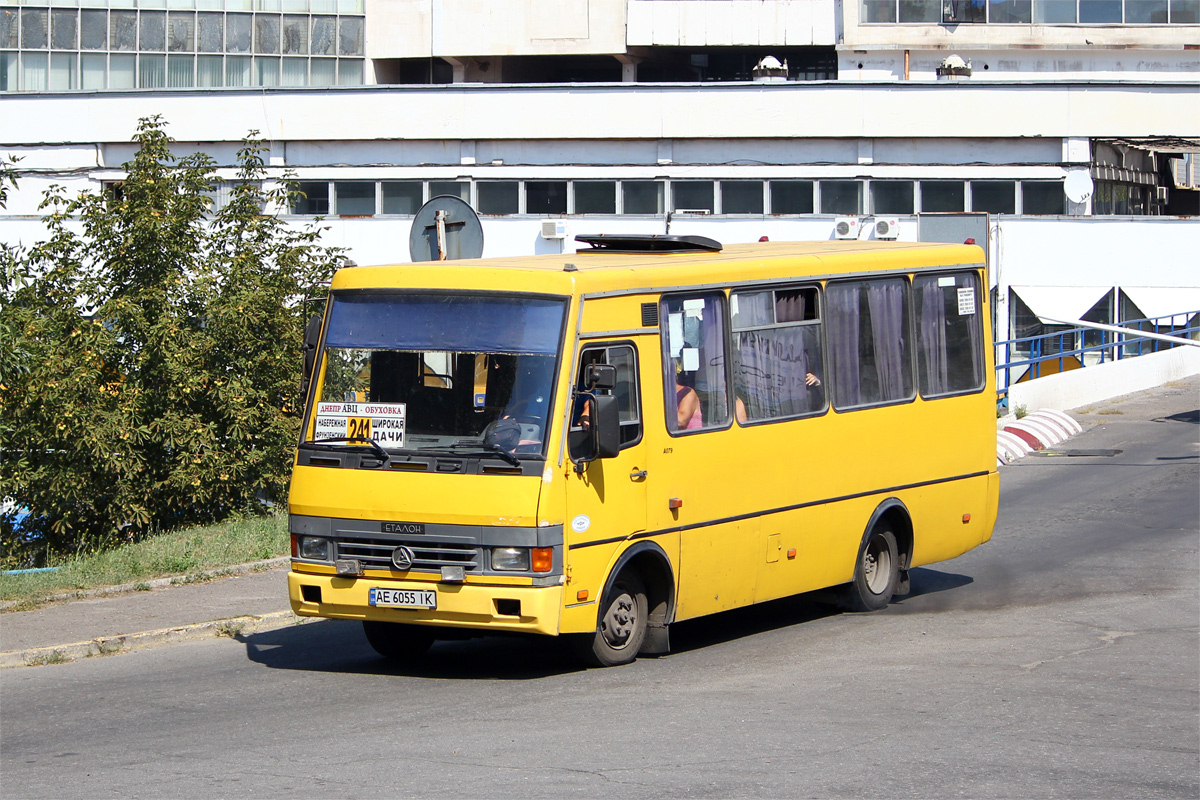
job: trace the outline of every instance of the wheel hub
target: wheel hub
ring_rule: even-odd
[[[620,648],[626,645],[636,626],[637,621],[635,600],[627,593],[623,593],[613,600],[601,622],[601,629],[607,643],[614,648]]]

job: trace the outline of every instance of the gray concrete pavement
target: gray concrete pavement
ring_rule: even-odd
[[[204,582],[176,585],[163,581],[148,591],[128,591],[57,602],[32,610],[0,614],[0,667],[42,662],[56,649],[64,659],[74,660],[85,655],[115,652],[163,642],[215,635],[235,630],[246,632],[293,624],[287,596],[287,564],[276,564],[271,568],[227,576]]]

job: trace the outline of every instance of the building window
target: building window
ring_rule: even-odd
[[[616,181],[574,181],[573,185],[574,195],[574,214],[616,214]]]
[[[1016,214],[1015,181],[971,181],[971,194],[972,212],[986,212],[992,214]]]
[[[1065,196],[1062,182],[1056,181],[1021,181],[1022,203],[1022,213],[1029,215],[1057,215],[1066,213],[1065,204]]]
[[[1195,24],[1200,21],[1200,4],[1195,0],[860,0],[860,23],[941,24],[1091,24],[1102,25]]]
[[[627,215],[659,215],[664,213],[665,187],[663,181],[622,181],[621,186],[623,205],[623,213]]]
[[[858,181],[823,180],[819,182],[821,214],[829,214],[857,215],[862,213],[862,183]]]
[[[870,188],[872,214],[886,214],[909,215],[914,214],[914,181],[871,181]]]
[[[674,212],[697,212],[711,214],[715,212],[714,197],[714,181],[673,181],[671,185],[672,191],[672,207]]]
[[[814,213],[814,181],[786,180],[769,181],[770,201],[771,213],[777,215],[810,214]]]
[[[965,189],[963,181],[920,181],[920,208],[922,212],[956,213],[965,211]]]
[[[297,183],[296,188],[297,194],[292,197],[292,213],[299,215],[328,215],[330,206],[329,201],[329,183],[324,181],[318,182],[307,181]]]
[[[526,213],[533,215],[551,214],[556,215],[565,215],[567,211],[567,181],[526,181],[525,185],[526,195]]]
[[[441,196],[453,196],[469,203],[471,198],[470,192],[471,184],[465,181],[429,181],[429,194],[430,198]]]
[[[720,181],[721,213],[726,214],[762,214],[764,210],[763,181]]]
[[[419,181],[386,181],[381,184],[382,214],[415,215],[422,205],[423,184]]]
[[[480,214],[495,215],[512,215],[520,213],[520,183],[516,181],[485,181],[477,183],[477,209]]]
[[[369,216],[375,214],[375,186],[373,182],[355,181],[351,182],[334,182],[335,207],[336,213],[341,216]]]
[[[110,0],[58,0],[54,2],[31,0],[19,9],[16,0],[0,0],[0,48],[17,51],[0,54],[0,91],[36,91],[74,89],[246,86],[358,85],[364,82],[363,13],[343,10],[363,5],[359,2],[340,3],[335,0],[288,0],[286,10],[299,12],[280,15],[278,0],[111,0],[111,5],[124,7],[107,10]],[[258,62],[199,60],[196,53],[229,58],[256,53],[269,57]],[[111,57],[103,60],[85,55],[114,56],[118,53],[142,53],[132,59]],[[62,57],[40,59],[35,53],[54,50]],[[308,55],[344,56],[340,59],[308,59]],[[270,57],[282,54],[293,58],[282,62]],[[322,17],[306,13],[325,8]]]

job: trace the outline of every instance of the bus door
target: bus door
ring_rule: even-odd
[[[594,460],[577,466],[568,477],[567,504],[567,536],[573,551],[570,556],[574,563],[599,559],[605,563],[590,564],[581,572],[591,575],[601,574],[617,542],[646,528],[647,486],[648,478],[642,416],[642,395],[638,378],[638,349],[632,341],[588,343],[581,349],[576,380],[577,391],[583,391],[583,377],[590,364],[608,364],[616,368],[616,382],[613,389],[596,391],[617,396],[620,422],[620,450],[616,456]],[[573,452],[572,444],[577,442],[584,427],[589,424],[586,398],[579,396],[571,415],[568,450]],[[589,587],[597,595],[603,586]]]

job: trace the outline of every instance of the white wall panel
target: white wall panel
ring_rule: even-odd
[[[237,141],[252,127],[269,139],[328,141],[392,139],[563,139],[758,138],[765,132],[792,137],[883,137],[960,138],[1200,136],[1200,93],[1196,84],[954,84],[909,82],[894,84],[809,84],[591,85],[585,86],[471,85],[447,87],[375,87],[299,90],[203,90],[55,95],[7,95],[0,121],[0,144],[128,142],[140,118],[157,112],[167,120],[169,133],[179,141]]]

